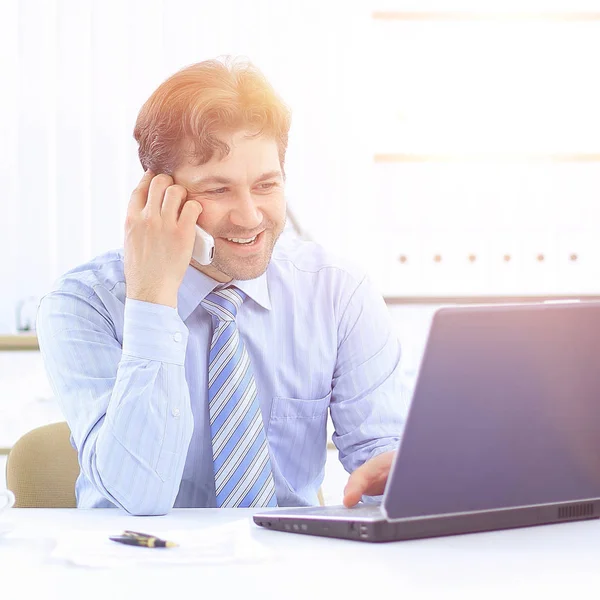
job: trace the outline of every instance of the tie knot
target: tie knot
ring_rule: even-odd
[[[209,313],[220,321],[234,321],[237,315],[237,311],[245,299],[246,294],[234,286],[230,286],[222,289],[216,290],[207,295],[205,299],[201,301],[201,304]]]

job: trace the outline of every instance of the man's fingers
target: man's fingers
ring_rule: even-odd
[[[161,209],[161,215],[167,222],[176,223],[180,213],[183,204],[187,196],[187,189],[180,185],[174,184],[167,188],[164,194],[164,198]]]
[[[184,228],[195,224],[199,216],[202,212],[202,207],[200,203],[193,200],[189,200],[184,203],[181,212],[179,221]]]
[[[150,185],[147,198],[146,209],[147,214],[155,216],[160,214],[165,192],[169,186],[173,185],[173,179],[169,175],[163,174],[159,174],[154,177],[150,183]]]
[[[394,451],[389,451],[380,454],[370,459],[353,472],[344,491],[344,505],[348,507],[353,506],[361,500],[362,495],[379,495],[384,493],[385,488],[395,453]]]
[[[146,205],[150,184],[154,176],[154,174],[149,168],[144,174],[137,186],[132,193],[128,207],[128,215],[133,216],[139,214]]]
[[[370,482],[364,464],[352,473],[344,490],[343,504],[347,507],[355,506],[361,499],[367,489]]]
[[[357,486],[352,485],[348,484],[346,487],[344,492],[343,503],[346,507],[352,507],[356,505],[361,499],[363,494],[361,489]]]

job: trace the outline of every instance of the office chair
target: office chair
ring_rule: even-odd
[[[75,483],[80,471],[76,450],[70,445],[70,431],[66,422],[59,422],[37,428],[22,436],[16,443],[9,453],[6,465],[7,487],[16,495],[15,507],[26,508],[76,508]]]

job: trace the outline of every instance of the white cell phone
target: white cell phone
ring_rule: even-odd
[[[203,229],[196,225],[196,231],[195,240],[192,257],[195,260],[201,265],[208,265],[211,263],[214,256],[215,246],[213,237]]]

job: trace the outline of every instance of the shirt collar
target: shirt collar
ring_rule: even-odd
[[[216,289],[228,286],[234,285],[244,292],[247,296],[265,309],[270,310],[271,306],[266,273],[253,280],[234,280],[222,285],[189,264],[178,292],[178,299],[177,308],[180,318],[184,321],[188,318],[206,296]]]

